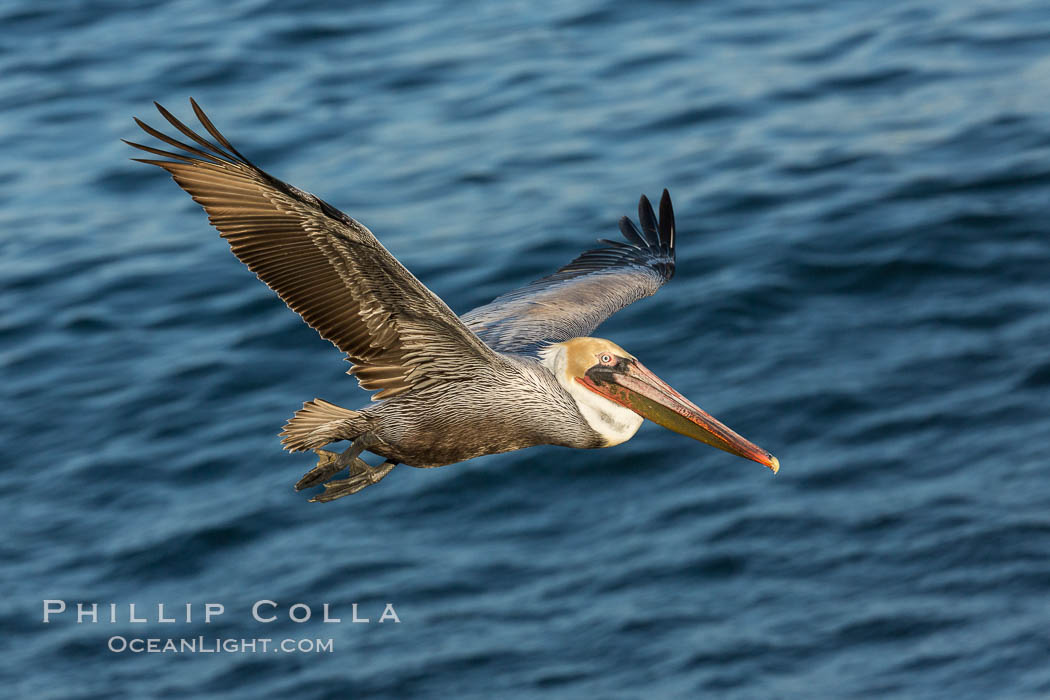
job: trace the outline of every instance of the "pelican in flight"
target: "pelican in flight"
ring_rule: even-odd
[[[362,389],[375,392],[372,405],[353,411],[317,398],[304,404],[283,428],[283,446],[290,451],[314,451],[320,460],[295,486],[299,490],[323,484],[325,489],[311,500],[323,503],[354,493],[383,479],[398,463],[428,469],[537,445],[589,448],[612,447],[633,437],[645,417],[670,430],[778,471],[779,462],[771,453],[746,440],[677,392],[619,345],[590,335],[608,316],[637,300],[651,295],[673,276],[675,265],[675,222],[669,193],[664,189],[657,216],[645,195],[639,200],[639,228],[626,216],[618,224],[625,240],[606,240],[550,275],[508,293],[460,317],[395,259],[366,227],[319,198],[271,176],[250,162],[220,133],[192,98],[192,110],[214,142],[198,134],[157,103],[158,112],[188,141],[177,140],[136,119],[142,130],[176,150],[170,151],[126,141],[129,145],[165,159],[134,159],[163,168],[203,208],[234,254],[310,326],[345,354]],[[365,450],[386,460],[374,467],[359,457]],[[342,454],[322,448],[339,440],[351,443]],[[332,479],[346,468],[347,478]]]

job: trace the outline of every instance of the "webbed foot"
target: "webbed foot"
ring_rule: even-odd
[[[350,478],[323,483],[325,490],[310,500],[310,502],[327,502],[356,493],[361,490],[380,481],[396,466],[396,462],[386,461],[374,468],[357,459],[364,465],[364,471],[355,474],[352,470]]]
[[[325,481],[343,469],[349,467],[351,476],[371,467],[357,456],[361,450],[357,450],[353,455],[348,454],[355,449],[353,445],[348,450],[340,454],[332,451],[317,448],[313,451],[318,455],[318,464],[301,478],[295,485],[295,490],[298,491],[315,486]]]

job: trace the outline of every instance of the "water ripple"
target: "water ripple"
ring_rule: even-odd
[[[1050,501],[1045,468],[1050,243],[1045,233],[1050,128],[1045,97],[1050,14],[1040,2],[861,5],[817,2],[629,5],[587,0],[551,8],[410,1],[396,6],[247,1],[185,3],[4,5],[0,43],[0,224],[0,365],[4,372],[0,485],[11,526],[3,548],[2,665],[14,696],[447,697],[532,697],[541,692],[588,697],[1045,697],[1050,694],[1045,602]],[[647,424],[631,442],[609,450],[538,448],[436,470],[397,469],[378,487],[323,508],[291,489],[311,459],[281,453],[276,432],[301,402],[319,395],[354,407],[368,400],[345,375],[346,363],[236,261],[197,208],[163,175],[132,163],[119,138],[139,139],[130,115],[147,116],[154,98],[186,117],[191,94],[253,161],[359,217],[414,273],[461,311],[562,265],[633,210],[639,194],[672,190],[681,245],[676,279],[656,297],[628,308],[600,329],[701,405],[779,455],[779,475]],[[230,611],[215,624],[39,624],[41,601],[224,602]],[[104,648],[109,635],[333,638],[332,655],[112,654]],[[392,601],[402,624],[253,623],[248,610],[260,598],[376,613]]]

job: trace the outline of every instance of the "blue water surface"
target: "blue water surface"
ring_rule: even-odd
[[[1050,3],[1029,1],[620,3],[608,0],[526,3],[133,2],[26,2],[0,3],[0,464],[3,521],[0,671],[7,697],[426,697],[1037,698],[1050,696],[1050,237]],[[780,475],[647,423],[630,443],[600,452],[537,448],[433,470],[395,469],[383,483],[330,505],[311,504],[291,486],[314,460],[281,452],[276,432],[302,401],[319,396],[353,408],[366,402],[339,356],[233,257],[199,208],[160,171],[136,164],[120,138],[141,139],[131,115],[159,124],[152,99],[188,119],[193,95],[230,139],[261,167],[354,215],[458,313],[555,269],[632,213],[639,194],[672,190],[679,229],[678,276],[656,296],[624,310],[599,330],[715,415],[781,458]],[[331,652],[143,653],[109,651],[110,638],[332,640]],[[99,602],[99,622],[76,624],[76,602]],[[65,600],[71,609],[43,625],[43,600]],[[257,600],[279,603],[272,623],[251,618]],[[292,603],[311,606],[309,622],[289,621]],[[226,612],[205,625],[204,604],[222,603]],[[389,602],[401,621],[377,622]],[[158,622],[159,602],[181,621]],[[129,622],[131,602],[148,622]],[[325,603],[340,624],[320,621]]]

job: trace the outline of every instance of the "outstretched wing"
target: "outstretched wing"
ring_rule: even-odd
[[[470,377],[479,365],[491,363],[497,356],[435,295],[402,266],[363,225],[316,197],[272,177],[248,161],[220,133],[192,98],[191,106],[200,122],[218,144],[209,142],[157,104],[162,116],[196,146],[178,141],[135,119],[143,131],[177,149],[177,153],[125,141],[131,146],[172,160],[135,159],[164,168],[205,209],[211,222],[231,246],[233,253],[310,325],[342,351],[355,366],[350,370],[365,390],[379,391],[372,399],[388,398],[403,392]]]
[[[601,239],[607,247],[587,251],[553,274],[510,292],[462,316],[463,322],[492,348],[502,352],[532,354],[547,344],[589,335],[609,316],[637,300],[651,295],[673,276],[675,265],[675,228],[673,211],[669,194],[666,188],[661,195],[659,221],[648,199],[643,194],[639,203],[640,232],[627,216],[621,218],[619,225],[626,242]]]

